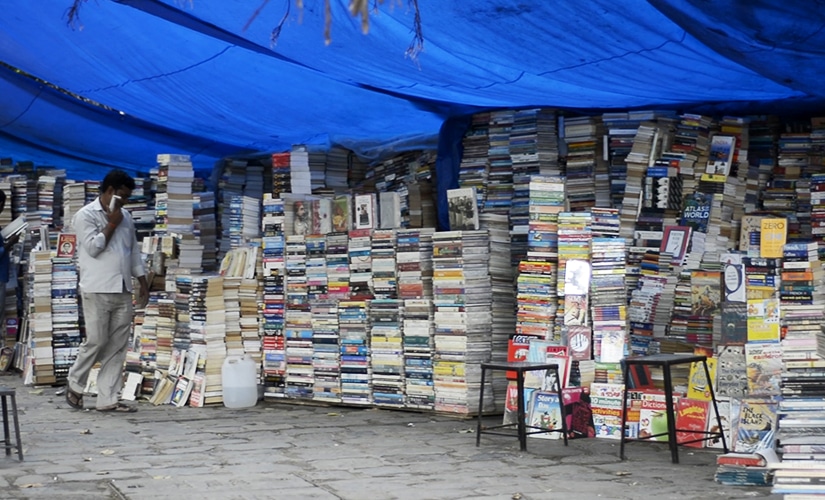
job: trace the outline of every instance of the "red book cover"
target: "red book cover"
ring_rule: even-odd
[[[526,361],[528,356],[530,339],[539,338],[539,337],[530,335],[512,334],[508,342],[507,362],[515,362]],[[516,380],[517,376],[515,371],[509,371],[505,373],[508,380]]]
[[[680,398],[676,406],[676,417],[677,441],[680,443],[705,437],[704,433],[707,428],[707,420],[709,412],[709,402],[685,398]],[[685,446],[697,448],[701,448],[705,446],[705,441],[699,441],[693,443],[685,444]],[[681,431],[700,431],[698,432],[679,432]]]
[[[61,233],[58,238],[57,253],[57,257],[66,257],[70,258],[74,256],[76,251],[76,244],[77,240],[75,234]]]

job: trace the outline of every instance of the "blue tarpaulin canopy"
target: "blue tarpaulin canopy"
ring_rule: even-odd
[[[361,20],[348,14],[348,0],[330,0],[331,44],[324,45],[324,0],[305,0],[301,10],[294,0],[98,0],[81,4],[79,23],[69,27],[66,13],[73,0],[4,1],[0,21],[0,61],[29,75],[0,66],[0,155],[68,168],[74,176],[98,175],[101,167],[115,166],[144,171],[154,165],[156,153],[190,154],[199,169],[207,169],[224,156],[288,150],[292,144],[343,145],[370,159],[406,149],[435,146],[444,121],[483,109],[546,106],[589,112],[613,109],[661,108],[716,113],[816,114],[825,111],[825,29],[825,10],[820,2],[797,0],[591,0],[587,2],[555,0],[418,0],[425,47],[416,59],[404,56],[412,41],[415,13],[406,0],[386,0],[371,14],[369,35],[361,33]],[[286,17],[276,44],[271,44],[271,31]]]

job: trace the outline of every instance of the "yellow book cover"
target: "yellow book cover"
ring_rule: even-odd
[[[787,223],[785,219],[779,218],[763,218],[760,223],[760,257],[765,258],[783,258],[783,248],[786,242],[787,236]]]
[[[687,398],[692,400],[707,401],[711,401],[711,396],[710,389],[704,367],[701,362],[695,362],[691,364],[689,375]],[[716,380],[716,375],[717,359],[709,357],[706,360],[711,382]]]
[[[778,299],[772,298],[767,299],[749,299],[747,305],[747,338],[748,342],[780,342],[779,302]]]

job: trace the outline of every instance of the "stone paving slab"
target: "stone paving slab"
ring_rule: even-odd
[[[561,440],[529,439],[527,452],[520,452],[516,438],[483,435],[480,448],[475,446],[475,420],[423,413],[348,407],[329,407],[262,402],[250,409],[156,407],[141,401],[138,413],[114,415],[70,409],[56,389],[23,387],[18,376],[3,376],[0,383],[17,388],[25,461],[21,463],[13,457],[0,456],[0,499],[61,498],[151,500],[170,498],[240,499],[401,500],[537,500],[565,498],[622,500],[639,499],[780,499],[768,489],[721,486],[713,481],[717,451],[680,449],[681,464],[671,464],[668,448],[654,443],[631,443],[626,447],[627,461],[618,460],[618,442],[600,439],[571,440],[567,448]]]

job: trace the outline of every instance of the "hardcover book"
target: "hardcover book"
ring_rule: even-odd
[[[530,403],[530,409],[528,417],[528,425],[542,429],[551,430],[556,429],[560,430],[562,426],[562,421],[561,404],[556,393],[536,390],[532,392]],[[530,437],[549,439],[557,439],[561,436],[559,432],[547,432],[545,433],[529,434]]]

